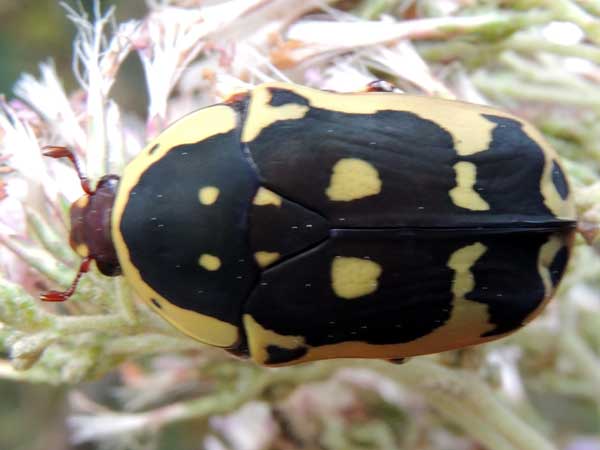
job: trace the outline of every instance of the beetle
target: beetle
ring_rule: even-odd
[[[376,86],[369,92],[340,94],[286,83],[267,83],[222,103],[195,111],[169,126],[127,165],[122,176],[106,175],[92,191],[87,179],[81,178],[85,194],[71,207],[71,245],[84,259],[77,280],[94,259],[100,272],[111,277],[122,273],[149,306],[180,330],[195,339],[270,366],[341,357],[395,359],[465,347],[503,337],[531,321],[553,295],[567,265],[575,231],[576,215],[569,183],[556,153],[531,124],[501,110],[461,102],[393,93]],[[77,279],[69,291],[45,293],[43,300],[61,301],[73,293]],[[71,158],[82,176],[72,152],[56,146],[47,155]]]

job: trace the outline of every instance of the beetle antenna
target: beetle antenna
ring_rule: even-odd
[[[80,161],[76,154],[71,150],[65,147],[59,146],[46,146],[43,148],[44,152],[44,156],[55,158],[61,158],[65,157],[69,159],[72,163],[77,173],[80,180],[81,186],[84,192],[89,195],[92,195],[94,192],[91,188],[89,180],[83,172],[81,168]]]
[[[89,271],[92,260],[91,257],[87,257],[83,259],[77,274],[71,286],[67,290],[63,291],[56,291],[54,290],[48,291],[40,295],[40,300],[48,302],[62,302],[66,300],[73,295],[76,289],[81,276]]]

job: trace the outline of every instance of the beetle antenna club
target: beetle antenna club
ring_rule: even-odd
[[[91,264],[92,258],[87,257],[83,259],[80,265],[78,272],[71,285],[67,290],[63,291],[56,291],[54,290],[48,291],[40,295],[40,300],[48,302],[62,302],[66,300],[73,295],[76,289],[80,279],[83,274],[88,272]]]
[[[85,193],[89,195],[92,195],[94,191],[91,188],[89,180],[86,175],[82,171],[79,159],[75,153],[71,150],[65,147],[59,146],[45,146],[43,155],[54,158],[62,158],[66,157],[71,161],[77,173],[81,183],[81,186]]]

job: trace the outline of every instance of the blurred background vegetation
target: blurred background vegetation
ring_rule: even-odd
[[[57,0],[0,0],[0,92],[10,98],[13,86],[20,74],[27,72],[37,76],[39,63],[52,58],[68,93],[78,89],[71,67],[74,25],[66,19],[64,11]],[[519,341],[525,354],[534,357],[520,359],[521,367],[533,381],[527,393],[528,401],[519,413],[528,423],[550,435],[559,435],[562,430],[549,430],[553,426],[564,428],[565,435],[580,434],[598,437],[600,428],[598,406],[598,384],[590,382],[598,378],[585,377],[582,383],[576,376],[578,371],[571,368],[573,379],[553,377],[553,372],[539,369],[535,363],[544,362],[543,368],[559,366],[554,338],[542,333],[536,339],[535,330],[529,329],[529,335]],[[68,441],[66,426],[67,398],[85,412],[87,405],[68,386],[52,387],[46,384],[17,383],[0,380],[0,450],[62,450],[74,448]],[[362,388],[360,406],[341,411],[348,424],[340,425],[332,412],[328,429],[323,430],[323,448],[340,448],[325,442],[343,441],[339,435],[352,433],[353,449],[387,448],[385,439],[391,437],[402,442],[411,440],[402,438],[410,423],[425,424],[444,445],[421,443],[421,448],[481,450],[476,443],[451,441],[452,433],[443,434],[447,427],[460,436],[461,432],[441,420],[422,404],[409,397],[410,408],[402,408],[367,387]],[[449,63],[448,73],[459,64],[475,67],[495,58],[503,49],[503,32],[509,37],[514,29],[506,25],[495,32],[477,33],[446,42],[425,42],[418,49],[428,60],[445,64],[456,51],[457,64]],[[207,365],[196,373],[198,361],[185,354],[195,383],[187,392],[185,382],[173,375],[181,390],[172,395],[177,399],[201,397],[213,390],[228,391],[227,383],[238,372],[245,372],[249,378],[264,374],[255,367],[228,360],[224,362],[216,357],[214,366]],[[128,375],[135,380],[135,371],[148,370],[160,386],[161,367],[178,366],[165,355],[165,360],[140,359],[138,368],[126,365],[99,381],[87,383],[77,388],[104,406],[118,411],[126,401],[116,387]],[[155,443],[153,430],[147,430],[148,446],[141,439],[132,444],[131,449],[154,448],[173,450],[202,448],[199,438],[204,430],[219,427],[218,419],[209,423],[198,412],[198,417],[179,424],[171,424]],[[112,95],[126,111],[137,111],[142,118],[148,101],[140,63],[134,51],[122,67]],[[577,151],[583,146],[578,139],[590,132],[571,126],[564,113],[558,121],[547,120],[544,129],[562,149]],[[535,0],[483,2],[464,0],[454,2],[463,5],[474,5],[482,11],[498,8],[525,10],[531,5],[568,5],[569,1]],[[103,10],[115,4],[117,21],[144,17],[146,6],[143,0],[101,1]],[[519,66],[521,78],[539,87],[547,74],[544,70],[533,70],[510,54],[499,67],[511,70]],[[581,309],[582,321],[590,320],[585,332],[595,349],[600,349],[599,314],[588,314]],[[369,18],[378,17],[367,8],[374,5],[385,10],[385,6],[401,2],[389,0],[369,1],[347,0],[347,10],[359,4],[366,7],[353,10]],[[286,394],[295,384],[273,383],[260,399],[268,401]],[[274,401],[273,414],[285,436],[287,427],[293,429],[295,424],[285,422],[285,403]],[[502,89],[513,87],[509,82],[486,87],[491,99],[510,97]],[[344,398],[343,381],[337,378],[328,384],[329,391],[324,396]],[[577,446],[555,445],[572,450],[599,450],[597,439],[588,445],[583,441]],[[479,367],[486,351],[477,349],[467,354],[476,360],[472,366]],[[446,365],[464,366],[461,352],[447,356],[454,359]],[[529,43],[514,39],[506,48],[520,50]],[[300,445],[274,443],[272,449],[300,448]],[[481,377],[494,386],[494,374],[480,373]],[[90,443],[75,447],[80,450],[98,448]],[[307,380],[294,379],[300,392]],[[93,1],[87,0],[80,3],[90,12]],[[512,96],[526,104],[529,99],[512,92]],[[150,385],[143,384],[138,393],[141,398]],[[597,360],[598,352],[585,357],[585,361]],[[387,376],[390,369],[374,366]],[[478,80],[482,86],[490,79],[482,76]],[[406,411],[419,412],[413,417],[407,418]],[[589,1],[590,5],[600,8],[599,1]],[[596,50],[581,46],[581,52]],[[141,381],[153,382],[150,375]],[[556,89],[557,95],[569,89]],[[566,18],[573,11],[562,11]],[[314,428],[323,425],[315,421]],[[439,4],[453,2],[441,0]]]
[[[50,58],[54,59],[58,67],[68,68],[71,64],[71,49],[67,47],[73,38],[74,30],[73,25],[68,22],[62,9],[55,0],[1,0],[0,5],[0,59],[2,63],[0,67],[0,92],[9,93],[14,83],[23,71],[36,73],[39,62]],[[74,81],[68,69],[61,72],[72,89]]]
[[[52,59],[67,91],[72,91],[77,87],[72,70],[72,44],[75,33],[75,26],[67,20],[65,13],[58,0],[0,0],[0,93],[11,99],[13,85],[22,73],[26,72],[37,76],[39,63]],[[25,384],[0,379],[0,450],[62,450],[70,447],[66,441],[65,418],[65,388],[54,388],[44,384]],[[130,104],[133,110],[139,111],[144,108],[146,92],[131,88],[140,85],[141,69],[135,55],[131,55],[125,64],[118,84],[115,88],[116,95],[122,99],[124,104]],[[144,0],[111,0],[101,2],[103,9],[115,4],[117,21],[143,17],[146,8]],[[79,3],[91,14],[92,1],[85,0]],[[66,4],[76,5],[72,0]]]
[[[72,70],[72,44],[75,33],[75,27],[67,18],[60,0],[0,0],[0,92],[10,98],[13,86],[21,74],[26,72],[37,76],[39,63],[53,59],[67,93],[77,87]],[[121,69],[121,73],[114,91],[115,97],[121,99],[121,104],[130,105],[131,110],[141,112],[145,106],[146,94],[144,89],[139,89],[143,84],[142,70],[137,55],[131,54]],[[103,11],[112,6],[116,6],[115,17],[117,22],[129,19],[141,19],[147,10],[145,0],[100,0]],[[93,0],[74,1],[68,0],[63,3],[73,6],[81,5],[88,13],[92,13]]]

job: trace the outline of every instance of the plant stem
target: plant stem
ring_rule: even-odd
[[[216,415],[230,413],[249,401],[261,398],[267,389],[279,384],[293,386],[325,379],[341,368],[370,368],[408,387],[417,389],[445,419],[461,427],[467,433],[491,450],[557,450],[553,445],[498,400],[484,382],[469,372],[446,368],[425,358],[418,358],[398,367],[387,362],[356,360],[322,362],[278,369],[260,370],[250,365],[239,369],[242,373],[235,389],[227,388],[213,395],[178,403],[141,414],[128,415],[126,419],[139,424],[140,431],[149,425],[162,426],[179,421],[203,419]]]

